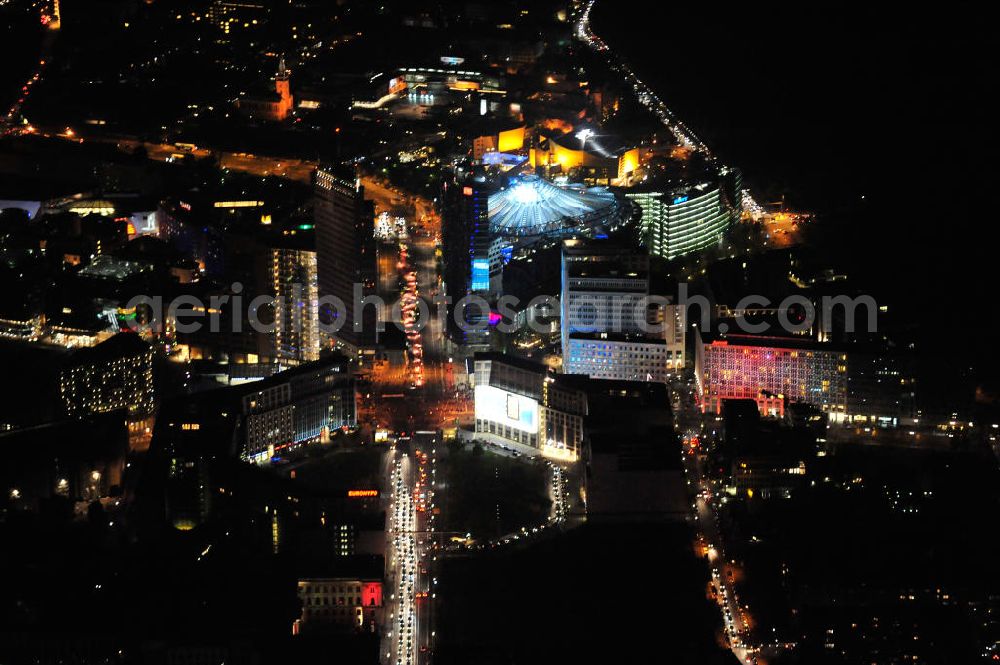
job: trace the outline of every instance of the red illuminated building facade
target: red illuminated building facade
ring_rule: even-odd
[[[829,414],[831,423],[844,420],[847,414],[848,392],[847,354],[822,343],[791,338],[739,335],[721,336],[717,338],[703,337],[699,331],[696,341],[696,377],[703,411],[721,412],[722,402],[728,399],[749,399],[755,401],[763,414],[783,415],[787,403],[806,403],[814,405]]]
[[[293,633],[316,630],[332,629],[351,630],[374,630],[382,620],[383,596],[383,584],[381,580],[334,577],[311,577],[298,580],[298,596],[302,605],[302,616],[293,624]]]

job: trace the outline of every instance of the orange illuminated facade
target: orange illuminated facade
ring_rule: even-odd
[[[496,152],[507,153],[520,151],[524,148],[526,133],[526,127],[522,125],[493,134],[479,136],[473,140],[473,157],[477,160],[482,160],[484,155],[489,152]]]
[[[290,71],[286,69],[283,57],[279,62],[279,70],[275,78],[275,93],[258,96],[247,96],[237,101],[238,108],[246,115],[254,119],[276,122],[285,121],[293,109],[294,100],[290,88]]]
[[[640,164],[640,154],[638,149],[634,148],[621,153],[620,155],[596,152],[585,149],[580,140],[570,133],[562,136],[550,138],[537,147],[532,147],[529,151],[529,160],[532,167],[558,168],[564,173],[574,169],[582,169],[590,174],[589,178],[598,181],[610,181],[614,179],[623,179],[637,170]]]
[[[637,170],[640,164],[639,155],[639,151],[636,147],[625,152],[619,157],[618,174],[618,179],[623,179]]]
[[[523,125],[509,130],[499,132],[497,148],[499,152],[509,152],[521,150],[524,145],[526,128]]]
[[[449,82],[449,88],[458,91],[475,91],[480,89],[480,83],[475,81],[463,80],[455,80]]]

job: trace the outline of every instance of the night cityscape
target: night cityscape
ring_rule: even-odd
[[[1000,547],[993,536],[1000,504],[1000,354],[994,341],[996,134],[991,102],[996,85],[990,23],[970,4],[907,10],[860,3],[744,5],[568,0],[0,0],[0,665],[148,664],[163,665],[517,665],[587,663],[946,665],[1000,661]]]

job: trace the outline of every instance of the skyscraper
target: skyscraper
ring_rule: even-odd
[[[374,204],[364,199],[364,189],[351,171],[334,167],[321,167],[316,171],[314,193],[314,211],[316,231],[318,294],[320,299],[332,297],[343,301],[342,311],[333,312],[328,303],[320,307],[320,322],[331,324],[341,316],[344,322],[333,336],[350,354],[356,353],[361,346],[375,341],[375,312],[373,307],[366,308],[363,314],[355,311],[354,294],[356,283],[363,294],[371,293],[375,285],[376,265],[374,231]]]
[[[627,192],[626,196],[636,202],[642,210],[641,230],[643,243],[652,254],[670,259],[717,245],[731,227],[740,219],[742,179],[739,170],[731,169],[721,174],[719,178],[679,187],[667,188],[645,186]]]
[[[601,379],[666,382],[671,373],[683,367],[684,331],[682,315],[675,305],[662,306],[654,317],[650,311],[649,292],[649,255],[645,251],[608,241],[575,239],[564,241],[562,254],[561,329],[564,374],[582,374]]]
[[[293,364],[318,360],[320,344],[318,321],[318,298],[317,258],[310,234],[297,236],[283,236],[271,247],[271,277],[275,308],[274,356],[279,362]]]

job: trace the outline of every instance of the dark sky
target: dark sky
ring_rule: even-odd
[[[822,212],[827,248],[852,271],[888,293],[921,326],[925,352],[954,370],[971,362],[986,379],[996,372],[992,339],[995,320],[991,303],[996,279],[997,215],[995,211],[997,136],[994,100],[998,92],[989,22],[971,3],[953,2],[929,10],[912,3],[899,10],[863,2],[779,3],[675,3],[664,16],[661,2],[640,0],[624,5],[597,0],[594,26],[622,51],[667,102],[729,162],[742,167],[756,190],[772,201],[783,195],[800,207]]]

